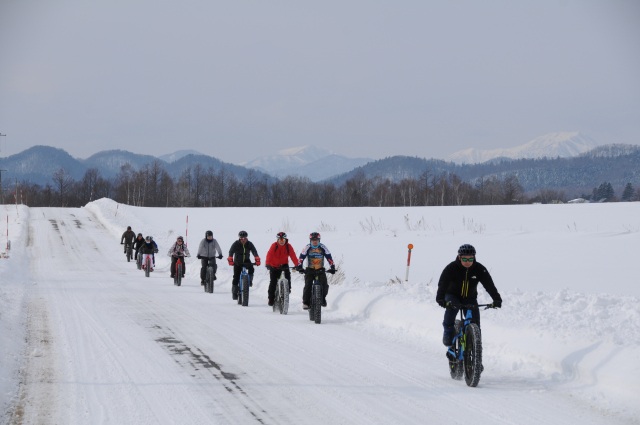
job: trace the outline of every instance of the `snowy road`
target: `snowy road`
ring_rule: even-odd
[[[467,423],[470,417],[477,423],[506,424],[580,424],[625,423],[569,396],[543,390],[516,377],[485,371],[479,388],[473,389],[448,377],[442,346],[428,347],[428,352],[369,331],[365,327],[347,325],[328,308],[320,325],[312,324],[299,306],[300,284],[294,285],[293,302],[289,316],[274,314],[257,292],[249,307],[240,307],[231,300],[228,270],[220,270],[215,294],[204,294],[195,279],[186,279],[182,287],[175,287],[168,275],[165,258],[149,279],[126,260],[108,228],[87,209],[31,208],[28,226],[27,252],[30,258],[27,328],[28,358],[12,423],[109,424],[252,424],[382,424]]]

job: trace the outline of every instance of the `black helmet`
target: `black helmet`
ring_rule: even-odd
[[[137,237],[140,238],[138,237],[143,237],[142,233],[138,233]]]
[[[242,238],[244,237],[244,238],[248,237],[248,233],[245,231],[243,230],[238,233],[238,236]]]
[[[458,250],[458,255],[476,255],[476,251],[475,249],[472,245],[468,244],[463,244],[465,245],[460,246]]]
[[[213,237],[213,234],[211,230],[207,230],[205,233],[205,237],[209,237],[209,236]]]
[[[284,232],[281,232],[277,233],[277,239],[287,239],[287,234]]]
[[[145,239],[146,244],[147,243],[151,243],[152,239],[153,240],[151,236],[147,236]]]
[[[184,242],[184,238],[182,236],[178,236],[177,239],[178,240],[180,240]]]
[[[130,225],[129,227],[128,225],[127,230],[132,230]]]
[[[310,241],[311,240],[313,239],[317,239],[319,240],[321,238],[320,233],[316,232],[312,232],[309,236]]]

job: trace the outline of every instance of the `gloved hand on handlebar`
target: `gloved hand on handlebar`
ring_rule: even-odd
[[[203,257],[201,255],[197,255],[197,259],[202,259]]]
[[[304,274],[304,272],[302,264],[298,264],[294,269],[300,273]]]
[[[222,259],[223,258],[222,254],[221,254],[217,256],[217,259]]]
[[[261,265],[261,261],[260,257],[255,257],[255,264],[256,266],[260,266]]]
[[[502,300],[500,299],[496,300],[494,300],[492,304],[492,308],[501,308],[502,304]]]
[[[234,257],[229,256],[227,259],[229,265],[232,266],[234,265],[233,258]]]
[[[336,269],[334,264],[331,264],[330,268],[327,272],[331,274],[335,274],[336,273]]]

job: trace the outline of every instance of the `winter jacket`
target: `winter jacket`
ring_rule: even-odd
[[[324,259],[326,258],[330,265],[335,265],[331,254],[327,247],[324,244],[320,243],[317,247],[313,247],[311,244],[307,244],[300,254],[299,257],[300,264],[302,264],[307,256],[309,257],[308,260],[307,267],[314,269],[319,269],[324,267]]]
[[[169,250],[168,255],[172,257],[189,257],[190,255],[189,251],[185,244],[184,243],[180,244],[179,245],[176,241]]]
[[[136,238],[136,233],[131,230],[127,230],[122,234],[121,241],[121,245],[124,241],[125,242],[132,244],[133,242]]]
[[[145,239],[143,238],[138,239],[136,238],[133,244],[133,247],[137,252],[145,242]]]
[[[238,240],[232,244],[229,250],[229,257],[233,257],[233,261],[235,265],[241,265],[245,263],[250,263],[250,253],[252,253],[254,257],[259,257],[256,249],[252,242],[248,240],[243,244]]]
[[[150,242],[152,243],[147,244],[146,241],[143,245],[142,243],[139,253],[140,252],[143,254],[152,254],[159,251],[156,243],[155,242],[155,241]]]
[[[217,256],[216,253],[221,256],[222,254],[221,248],[219,244],[214,237],[211,241],[205,238],[200,242],[197,254],[198,257],[207,258],[214,258]]]
[[[287,264],[290,257],[294,266],[298,266],[298,259],[295,253],[294,249],[289,243],[287,239],[285,239],[285,245],[280,245],[277,241],[272,244],[266,256],[266,261],[265,263],[267,267],[279,268],[279,267]]]
[[[444,300],[446,294],[453,295],[462,302],[477,302],[477,288],[480,282],[494,301],[501,301],[501,297],[487,269],[481,264],[476,261],[469,268],[465,268],[458,258],[446,266],[440,277],[436,296],[436,300]]]

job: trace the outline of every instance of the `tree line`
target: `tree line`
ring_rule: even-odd
[[[43,186],[27,182],[16,184],[12,191],[15,202],[35,207],[80,207],[94,200],[105,197],[124,204],[146,207],[361,207],[485,205],[567,202],[564,192],[553,190],[540,190],[533,194],[526,194],[516,175],[500,178],[493,176],[477,179],[472,182],[463,181],[455,173],[445,172],[436,174],[426,170],[417,178],[406,178],[397,182],[381,177],[367,178],[362,171],[340,185],[324,182],[313,182],[306,177],[290,176],[279,180],[260,178],[251,169],[242,180],[223,169],[205,168],[198,164],[184,170],[178,178],[172,178],[159,161],[155,161],[137,170],[129,164],[122,166],[118,174],[112,179],[103,178],[95,167],[87,170],[81,180],[75,181],[63,168],[54,172],[50,183]],[[610,183],[604,182],[590,194],[581,195],[587,200],[600,201],[640,201],[640,189],[636,190],[629,182],[623,191],[622,198],[618,199]],[[7,191],[4,195],[5,202],[12,202],[7,199]]]

